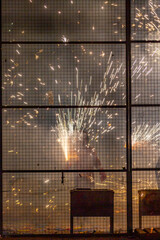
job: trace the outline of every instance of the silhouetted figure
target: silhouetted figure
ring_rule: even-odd
[[[89,138],[87,132],[83,132],[82,134],[76,134],[69,139],[69,145],[70,153],[69,162],[68,164],[70,169],[79,170],[90,170],[97,169],[102,170],[100,159],[99,159],[95,150],[93,147],[89,146]],[[94,172],[78,172],[80,173],[75,172],[74,175],[74,184],[75,188],[89,188],[93,189],[95,187],[95,183]],[[100,172],[100,177],[101,181],[105,180],[106,179],[106,175],[104,172]]]

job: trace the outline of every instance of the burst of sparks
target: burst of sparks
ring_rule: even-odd
[[[57,115],[57,123],[56,130],[57,128],[59,142],[61,143],[63,150],[65,154],[66,162],[68,159],[68,140],[69,136],[73,135],[78,132],[78,133],[82,134],[84,130],[88,132],[89,135],[91,135],[91,141],[95,140],[98,141],[99,135],[110,131],[116,127],[112,126],[100,127],[103,121],[96,123],[96,113],[102,110],[98,107],[95,108],[79,108],[69,109],[65,113],[64,109],[60,109]],[[73,99],[73,92],[71,92],[71,105],[80,106],[102,106],[106,100],[108,96],[109,91],[108,91],[106,82],[110,73],[111,65],[112,65],[111,58],[109,57],[107,70],[104,75],[104,78],[102,82],[100,82],[100,92],[94,92],[93,96],[90,97],[90,100],[86,100],[83,94],[82,83],[79,88],[79,80],[78,69],[76,69],[77,74],[76,75],[77,94],[75,94]],[[122,63],[117,70],[113,74],[112,70],[110,85],[114,79],[120,71],[122,66]],[[99,134],[95,134],[92,127],[96,124],[100,129]],[[109,101],[107,105],[113,104],[114,101]],[[116,87],[114,84],[114,91],[119,86],[116,83]],[[85,85],[86,93],[88,90],[89,86]],[[90,77],[90,81],[89,85],[91,86],[92,81],[92,77]],[[59,94],[58,99],[61,105],[61,98]],[[111,89],[110,91],[112,91],[112,87]]]
[[[140,125],[138,125],[135,127],[134,127],[132,135],[132,145],[133,147],[139,145],[140,145],[147,142],[148,143],[155,145],[158,145],[160,141],[160,123],[155,124],[154,126],[150,126],[149,124],[144,123]]]

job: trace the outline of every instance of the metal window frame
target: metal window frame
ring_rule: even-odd
[[[50,173],[58,172],[62,173],[62,181],[64,172],[126,172],[127,188],[127,233],[130,234],[133,232],[133,224],[132,220],[133,216],[132,207],[132,172],[139,171],[151,171],[160,170],[160,168],[132,168],[132,141],[131,143],[132,109],[134,107],[160,107],[160,104],[132,104],[131,93],[131,47],[132,43],[160,43],[160,41],[152,40],[131,40],[131,0],[125,0],[126,22],[126,41],[73,41],[67,42],[67,44],[123,44],[126,46],[126,105],[107,106],[47,106],[23,106],[19,105],[13,106],[2,106],[2,67],[0,70],[1,75],[0,88],[0,122],[1,126],[0,131],[0,139],[1,137],[0,146],[1,153],[0,158],[0,235],[3,236],[3,186],[2,179],[3,173]],[[122,108],[126,109],[126,153],[127,169],[114,169],[92,170],[3,170],[2,165],[2,110],[5,108],[78,108],[76,107],[103,108]],[[1,38],[1,52],[0,56],[1,64],[2,66],[2,44],[61,44],[66,44],[66,43],[58,41],[12,41],[14,42],[6,41],[2,41],[2,37]],[[35,236],[53,236],[55,234],[35,234]],[[68,238],[70,234],[56,234],[57,237],[61,235]],[[23,236],[34,236],[33,234],[26,234]],[[82,236],[91,236],[91,234],[83,234]],[[106,236],[106,234],[101,234],[97,236]],[[120,234],[120,236],[124,236],[127,234]],[[2,27],[1,29],[1,36],[2,36]],[[3,8],[0,6],[0,10]],[[16,236],[22,236],[17,234]],[[75,235],[78,237],[78,234]]]

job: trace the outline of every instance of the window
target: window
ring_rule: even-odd
[[[0,171],[1,175],[1,200],[0,215],[2,220],[0,229],[2,235],[33,234],[57,234],[70,233],[70,190],[76,188],[109,189],[114,190],[114,233],[121,233],[129,232],[138,227],[138,190],[147,188],[156,189],[160,186],[159,144],[160,124],[159,70],[160,60],[160,6],[157,0],[107,0],[54,0],[41,1],[37,0],[2,0],[2,38],[1,42],[2,52],[2,96],[1,100],[2,144],[2,158]],[[92,218],[74,218],[74,232],[92,233],[109,233],[109,219],[102,217]],[[147,218],[143,222],[144,226],[149,227],[158,226],[158,220],[155,216],[152,220]]]

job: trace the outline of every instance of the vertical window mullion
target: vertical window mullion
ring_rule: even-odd
[[[131,0],[126,0],[126,132],[126,138],[127,162],[127,232],[130,233],[132,232],[132,184],[132,154],[131,135],[131,109],[132,111],[131,104]]]

